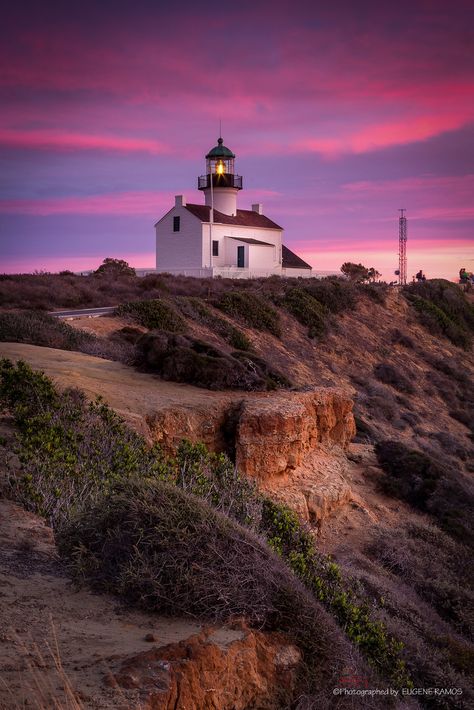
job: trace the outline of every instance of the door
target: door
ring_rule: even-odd
[[[244,268],[245,264],[245,247],[243,246],[238,246],[237,249],[237,267],[240,268]]]

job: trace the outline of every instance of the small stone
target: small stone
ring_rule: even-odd
[[[153,633],[148,633],[144,638],[145,641],[150,643],[158,641],[157,640],[157,639]]]

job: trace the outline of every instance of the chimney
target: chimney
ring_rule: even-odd
[[[186,205],[186,198],[182,195],[176,195],[175,198],[175,207],[185,207]]]
[[[252,211],[253,211],[261,215],[262,213],[263,215],[263,205],[260,203],[254,203],[256,204],[252,204]]]

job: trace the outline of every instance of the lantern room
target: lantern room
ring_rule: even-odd
[[[223,143],[222,137],[219,137],[216,146],[210,150],[206,156],[206,175],[201,175],[198,179],[198,189],[203,190],[211,188],[229,188],[238,190],[242,189],[242,177],[235,174],[235,154],[227,147]]]

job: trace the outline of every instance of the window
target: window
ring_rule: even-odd
[[[215,256],[219,256],[219,242],[213,240],[212,243],[212,255]]]
[[[173,231],[175,232],[179,232],[180,230],[180,216],[174,216],[173,219]]]

